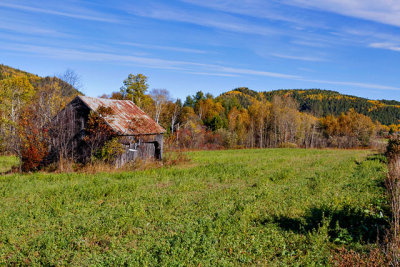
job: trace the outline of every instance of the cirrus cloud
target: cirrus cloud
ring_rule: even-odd
[[[394,0],[322,0],[284,0],[283,3],[299,7],[312,9],[316,9],[356,18],[362,19],[395,26],[400,27],[400,1]]]

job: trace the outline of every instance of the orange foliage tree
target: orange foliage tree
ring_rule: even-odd
[[[321,119],[320,121],[323,132],[331,146],[347,148],[361,146],[365,147],[369,145],[371,139],[374,133],[375,125],[370,118],[364,115],[360,114],[356,112],[351,108],[346,114],[342,113],[339,117],[329,116]]]
[[[21,161],[22,163],[21,168],[24,172],[37,170],[39,166],[42,162],[45,157],[48,153],[48,135],[46,130],[38,125],[39,118],[38,114],[31,109],[26,109],[21,115],[19,122],[19,134],[21,142]]]

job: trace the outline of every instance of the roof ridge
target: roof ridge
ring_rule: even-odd
[[[83,96],[79,95],[78,97],[90,98],[94,99],[113,101],[128,101],[133,103],[134,105],[133,101],[132,101],[128,99],[117,99],[103,98],[99,97]]]

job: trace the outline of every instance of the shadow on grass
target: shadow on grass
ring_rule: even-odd
[[[331,240],[336,242],[343,243],[354,242],[373,243],[384,236],[388,223],[381,213],[375,214],[367,210],[362,210],[348,206],[346,206],[340,209],[336,209],[327,207],[314,207],[307,211],[304,217],[298,218],[292,218],[285,216],[275,216],[271,218],[257,221],[262,224],[272,223],[277,225],[284,230],[304,234],[317,230],[322,224],[324,220],[328,222],[328,232]]]
[[[358,166],[362,164],[365,161],[377,161],[383,164],[387,164],[387,159],[385,155],[381,153],[376,153],[368,156],[363,160],[360,161],[356,160],[354,161]]]
[[[387,159],[385,155],[381,153],[376,153],[371,155],[366,158],[366,161],[376,161],[374,160],[381,162],[379,163],[388,164]]]

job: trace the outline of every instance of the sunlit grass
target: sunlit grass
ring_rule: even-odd
[[[313,150],[291,149],[263,149],[258,150],[202,151],[188,153],[192,161],[185,169],[180,166],[132,172],[88,174],[47,174],[11,175],[0,177],[0,264],[87,265],[120,265],[125,263],[135,265],[234,265],[257,264],[289,265],[329,264],[331,249],[343,244],[362,251],[375,243],[376,229],[385,223],[385,202],[382,182],[385,175],[385,166],[379,157],[368,157],[372,152],[365,150]]]
[[[8,171],[14,166],[18,165],[18,159],[17,157],[9,156],[0,156],[0,173],[3,173]]]

